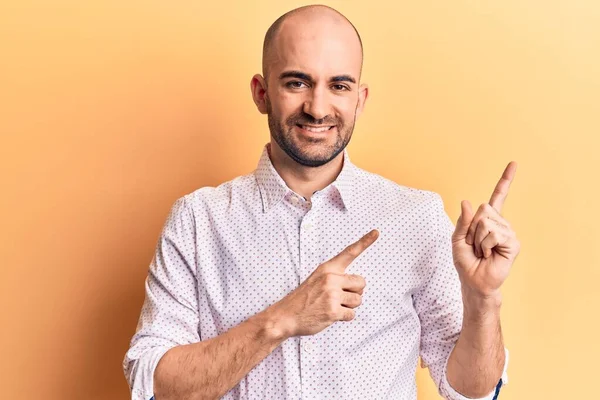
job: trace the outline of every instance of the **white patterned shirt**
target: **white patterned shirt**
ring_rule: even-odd
[[[343,168],[334,182],[305,199],[289,188],[272,165],[266,144],[256,170],[215,187],[203,187],[176,200],[159,238],[145,283],[145,299],[137,327],[123,362],[124,372],[134,400],[150,400],[153,396],[153,375],[158,362],[167,350],[175,346],[194,343],[220,335],[283,298],[297,287],[322,263],[330,259],[373,228],[379,229],[379,238],[347,267],[346,273],[363,275],[367,284],[353,320],[336,322],[316,335],[289,337],[224,395],[223,399],[280,399],[284,400],[345,399],[416,399],[416,370],[419,356],[445,399],[467,400],[450,386],[446,378],[446,363],[461,331],[463,307],[459,279],[452,258],[451,241],[454,225],[445,212],[442,200],[437,193],[403,186],[355,166],[344,149]],[[495,399],[501,386],[507,382],[508,352],[505,348],[506,359],[503,375],[496,389],[483,399]]]

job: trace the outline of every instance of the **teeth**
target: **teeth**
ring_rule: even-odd
[[[306,126],[302,126],[302,128],[308,131],[315,132],[322,132],[326,131],[330,129],[330,127],[320,127],[318,128]]]

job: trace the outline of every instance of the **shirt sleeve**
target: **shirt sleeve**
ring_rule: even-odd
[[[442,198],[435,192],[432,210],[434,219],[437,223],[436,245],[429,259],[429,277],[426,283],[413,297],[413,302],[421,323],[421,339],[420,354],[422,361],[422,366],[427,368],[438,389],[439,394],[446,400],[473,400],[462,395],[454,390],[447,381],[446,370],[448,359],[460,335],[462,326],[463,312],[462,294],[458,274],[453,263],[451,238],[455,227],[445,211]],[[508,351],[505,347],[505,363],[502,377],[497,386],[491,393],[479,400],[489,400],[496,399],[501,387],[508,382],[507,370],[508,360]]]
[[[154,371],[160,359],[169,349],[178,345],[200,342],[196,269],[195,223],[184,196],[174,203],[160,235],[145,283],[145,298],[135,333],[131,340],[130,347],[123,360],[123,370],[131,391],[132,400],[150,400],[154,395]]]

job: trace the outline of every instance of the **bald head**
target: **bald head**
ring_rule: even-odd
[[[350,51],[359,51],[360,65],[359,77],[362,70],[363,49],[360,35],[354,26],[346,17],[336,10],[330,7],[322,5],[310,5],[294,9],[280,16],[268,29],[264,39],[262,65],[263,75],[267,81],[271,66],[282,58],[282,50],[286,47],[285,43],[310,36],[318,40],[320,35],[323,39],[330,38],[333,32],[347,42]]]
[[[343,151],[350,140],[357,117],[362,113],[369,92],[367,83],[360,83],[363,57],[362,42],[354,26],[341,14],[328,6],[314,5],[295,9],[278,18],[266,32],[263,50],[263,75],[255,74],[250,84],[254,102],[261,113],[267,115],[271,139],[271,156],[293,168],[317,168],[336,160],[336,165],[342,165]]]

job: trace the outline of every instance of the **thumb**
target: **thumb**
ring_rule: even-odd
[[[461,202],[461,213],[458,219],[455,230],[454,235],[456,239],[460,239],[465,238],[467,234],[472,221],[474,216],[472,210],[470,203],[466,199]]]

